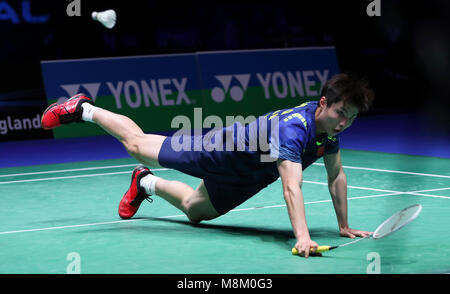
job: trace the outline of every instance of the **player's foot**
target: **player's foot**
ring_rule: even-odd
[[[130,187],[124,195],[119,205],[119,216],[124,219],[128,219],[134,216],[143,200],[146,199],[151,202],[151,198],[148,197],[152,195],[146,194],[145,190],[140,184],[141,178],[149,174],[153,174],[149,169],[139,164],[134,170],[132,174]]]
[[[73,122],[78,122],[82,121],[82,113],[83,109],[81,105],[86,102],[95,105],[92,99],[84,94],[80,93],[72,97],[68,100],[61,104],[54,103],[49,106],[44,112],[42,116],[41,121],[42,128],[47,130],[55,128],[63,124],[67,124]]]

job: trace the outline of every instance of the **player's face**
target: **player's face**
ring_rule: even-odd
[[[348,104],[344,104],[344,101],[340,101],[329,106],[326,106],[324,110],[325,110],[326,117],[324,127],[325,125],[326,132],[330,135],[334,136],[342,132],[352,124],[358,113],[358,108],[352,105]]]

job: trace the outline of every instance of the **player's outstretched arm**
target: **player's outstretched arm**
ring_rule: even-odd
[[[283,187],[283,193],[292,227],[297,240],[295,247],[299,252],[299,254],[307,258],[310,253],[310,249],[317,250],[318,244],[311,240],[306,222],[304,202],[301,189],[302,179],[302,167],[300,163],[295,163],[288,160],[279,160],[277,164]]]
[[[362,237],[369,236],[370,232],[352,229],[349,227],[348,220],[347,195],[347,179],[342,166],[340,151],[333,154],[328,154],[324,156],[324,161],[328,176],[328,184],[329,190],[333,203],[337,218],[340,234],[347,237],[354,238],[357,236]]]

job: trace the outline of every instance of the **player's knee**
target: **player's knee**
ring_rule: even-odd
[[[186,213],[186,215],[191,223],[194,224],[198,224],[205,219],[201,216],[197,214],[191,210]]]
[[[188,216],[189,221],[193,224],[196,225],[194,224],[198,224],[205,219],[201,218],[195,217],[190,217]]]
[[[191,223],[196,224],[200,223],[201,221],[205,219],[202,214],[201,212],[199,203],[194,201],[189,197],[185,197],[182,202],[183,209],[186,215]]]
[[[137,159],[139,159],[141,152],[142,148],[141,147],[139,136],[140,135],[131,135],[126,138],[122,142],[128,153],[133,157]]]

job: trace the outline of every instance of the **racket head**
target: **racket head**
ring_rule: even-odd
[[[415,219],[420,213],[422,209],[422,205],[418,204],[414,204],[399,211],[387,219],[381,224],[377,228],[374,232],[371,237],[374,239],[380,239],[385,237],[391,234],[400,229]]]

